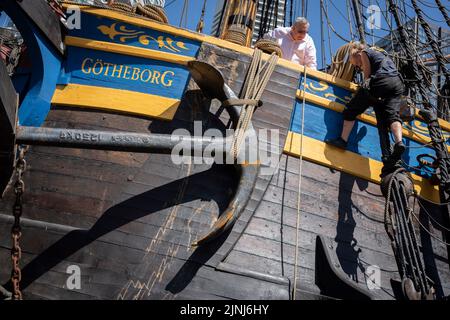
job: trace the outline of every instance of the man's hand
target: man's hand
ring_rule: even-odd
[[[367,78],[361,86],[364,90],[369,90],[370,88],[370,79],[371,81],[370,77],[368,80]]]

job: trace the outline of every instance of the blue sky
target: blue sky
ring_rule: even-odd
[[[351,39],[350,29],[348,21],[348,15],[347,0],[324,0],[324,4],[328,6],[328,17],[330,23],[339,35],[347,39]],[[317,0],[309,0],[308,3],[307,17],[311,22],[310,34],[314,39],[317,49],[317,55],[320,69],[322,66],[322,41],[320,23],[320,2]],[[426,19],[430,22],[441,26],[448,29],[441,12],[436,8],[436,4],[434,0],[417,0],[420,6],[427,16]],[[339,46],[343,45],[345,41],[340,39],[327,25],[327,21],[324,16],[324,31],[325,35],[323,39],[325,48],[324,52],[326,62],[329,63],[330,59],[330,47],[333,54]],[[187,29],[195,30],[200,17],[201,10],[204,0],[188,0],[188,12],[186,26]],[[166,11],[168,15],[170,24],[179,26],[181,14],[185,0],[166,0]],[[210,34],[211,30],[212,20],[217,4],[217,0],[207,0],[204,33]],[[374,30],[373,37],[370,34],[366,39],[369,44],[388,33],[384,29],[390,29],[383,15],[386,12],[382,12],[381,16],[381,30]],[[382,11],[386,10],[386,0],[362,0],[364,8],[362,13],[368,16],[367,9],[370,5],[378,5]],[[404,0],[406,15],[410,17],[416,16],[409,0]],[[294,0],[294,16],[301,16],[300,0]],[[447,4],[447,9],[449,6],[449,0],[442,0],[442,3]],[[356,29],[353,23],[352,28],[356,37]],[[406,17],[402,14],[403,22]]]

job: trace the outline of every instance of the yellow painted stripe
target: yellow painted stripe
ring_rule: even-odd
[[[178,64],[183,65],[187,65],[188,62],[195,60],[195,58],[183,56],[181,55],[163,52],[155,50],[136,47],[129,46],[125,45],[80,38],[77,37],[67,36],[65,40],[66,45],[71,46],[79,47],[88,49],[97,50],[115,53],[119,54],[139,57],[146,58]]]
[[[342,113],[345,108],[344,105],[334,101],[329,100],[325,98],[317,96],[313,94],[298,90],[297,93],[297,99],[303,100],[304,95],[306,101],[337,112]],[[429,144],[432,140],[426,136],[409,129],[403,128],[402,130],[403,136],[415,141],[421,144]],[[372,116],[365,114],[361,114],[357,119],[363,122],[376,126],[377,124],[376,118]],[[447,147],[450,153],[450,146]]]
[[[335,77],[328,74],[320,71],[307,68],[307,77],[313,76],[313,77],[325,82],[333,84],[345,89],[346,89],[352,92],[356,92],[359,87],[358,85],[352,82],[344,80],[340,78]],[[300,69],[300,72],[304,73],[304,66],[298,65],[299,64],[294,64],[296,67]]]
[[[202,42],[213,44],[223,48],[229,49],[248,55],[253,55],[253,49],[235,44],[227,41],[210,36],[194,32],[189,31],[172,26],[145,19],[141,17],[135,17],[116,11],[81,6],[84,12],[103,17],[109,18],[142,27],[150,28],[159,31]],[[323,72],[307,68],[307,74],[316,78],[336,85],[349,90],[354,91],[359,87],[355,84],[329,75]],[[299,72],[300,73],[304,73],[304,67],[298,64],[284,59],[279,59],[279,65]],[[268,60],[270,56],[264,53],[263,59]]]
[[[164,120],[172,120],[179,105],[180,101],[176,99],[169,98],[148,94],[123,90],[74,84],[70,84],[65,86],[57,86],[56,90],[52,99],[52,104],[106,110],[123,112],[128,114],[141,115]]]
[[[438,121],[441,127],[444,131],[450,132],[450,123],[442,119],[438,119]],[[415,114],[416,118],[417,118],[423,121],[423,117],[419,115],[419,110],[416,110]]]
[[[374,183],[381,184],[380,175],[383,163],[369,158],[362,157],[361,155],[349,151],[345,151],[328,145],[321,141],[313,139],[307,136],[303,136],[302,154],[304,159],[315,163],[339,170]],[[411,174],[415,184],[415,189],[419,195],[429,200],[440,203],[438,187],[430,184],[428,180],[417,175]],[[289,132],[284,150],[286,154],[298,157],[300,156],[300,147],[301,135],[293,132]]]
[[[109,10],[92,8],[87,6],[80,6],[85,12],[100,16],[105,17],[139,26],[150,28],[161,32],[165,32],[201,42],[205,42],[229,49],[248,55],[253,55],[253,49],[235,44],[221,39],[182,29],[137,17],[133,17],[123,13]],[[307,75],[312,76],[319,80],[334,84],[342,88],[355,92],[359,86],[352,82],[337,78],[323,72],[307,68]],[[300,73],[304,73],[305,68],[298,64],[284,59],[280,59],[279,64],[284,67],[297,71]],[[440,119],[438,120],[443,130],[450,132],[450,122]],[[269,56],[270,55],[264,54],[263,59],[268,60]],[[420,116],[416,113],[418,118],[423,120]],[[65,7],[69,7],[66,3]]]

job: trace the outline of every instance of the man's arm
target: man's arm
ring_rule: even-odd
[[[363,51],[361,54],[362,65],[361,69],[362,68],[364,76],[364,80],[368,80],[370,78],[371,74],[371,67],[369,59],[367,54]]]
[[[271,40],[276,39],[278,38],[278,34],[277,29],[274,29],[264,34],[263,39],[266,39]]]
[[[311,37],[306,46],[305,59],[305,64],[306,66],[315,70],[317,70],[317,63],[316,50],[314,42]]]

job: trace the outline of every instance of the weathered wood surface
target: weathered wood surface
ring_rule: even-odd
[[[302,299],[302,290],[320,295],[320,290],[316,284],[315,265],[316,235],[325,235],[335,265],[351,279],[367,290],[366,278],[363,271],[369,266],[374,265],[381,267],[381,281],[382,289],[371,291],[377,299],[393,299],[394,295],[391,284],[391,279],[399,279],[398,270],[383,223],[384,209],[384,201],[378,186],[348,175],[305,161],[303,165],[302,188],[300,203],[300,220],[297,270],[298,280],[297,284],[298,296]],[[281,163],[281,168],[277,176],[273,178],[261,203],[238,242],[225,260],[228,264],[234,264],[263,273],[287,277],[293,284],[294,278],[298,206],[299,159],[285,156]],[[429,236],[426,232],[417,228],[421,243],[421,252],[426,265],[428,276],[435,282],[438,297],[443,297],[450,292],[450,275],[445,245]],[[440,238],[441,234],[438,226],[428,222],[427,225],[434,236]],[[416,213],[425,225],[427,219],[426,213],[417,206]],[[439,214],[434,206],[426,205],[435,220],[439,221]]]
[[[24,211],[24,229],[22,243],[24,250],[23,285],[25,297],[40,299],[66,298],[71,299],[173,299],[178,298],[199,299],[218,298],[241,299],[245,298],[286,299],[289,295],[285,286],[225,272],[215,271],[216,267],[233,247],[259,203],[271,177],[262,177],[246,209],[231,231],[210,245],[196,249],[189,245],[200,236],[207,232],[217,217],[226,207],[234,194],[238,177],[233,166],[205,165],[174,165],[168,155],[142,154],[40,147],[32,147],[27,155],[29,167],[25,177],[27,184]],[[217,118],[200,104],[195,91],[190,89],[172,122],[153,121],[143,118],[60,107],[52,109],[44,126],[55,127],[160,133],[170,133],[176,129],[183,128],[194,134],[194,121],[201,121],[203,129],[216,128],[224,132],[226,120]],[[255,114],[255,128],[266,128],[270,122],[286,136],[299,75],[288,74],[278,68],[272,83],[289,83],[278,88],[284,99],[272,99],[271,94],[266,94],[268,110]],[[8,217],[13,196],[10,192],[0,205],[0,254],[3,262],[8,260],[9,230],[11,221]],[[83,289],[72,291],[65,288],[66,267],[75,264],[81,267]],[[238,72],[224,75],[228,77],[243,77],[247,60],[237,62]],[[216,63],[225,65],[234,63],[224,50],[218,50],[222,55]],[[2,283],[7,282],[9,269],[5,263],[0,273]],[[284,138],[279,141],[275,152],[279,160],[284,145]],[[204,48],[206,57],[211,57],[209,48]],[[276,113],[269,110],[285,110]]]
[[[11,178],[15,155],[14,151],[16,126],[16,118],[18,97],[10,78],[3,60],[0,60],[0,83],[2,84],[0,87],[0,168],[3,168],[0,171],[0,197],[4,194],[5,189]]]

